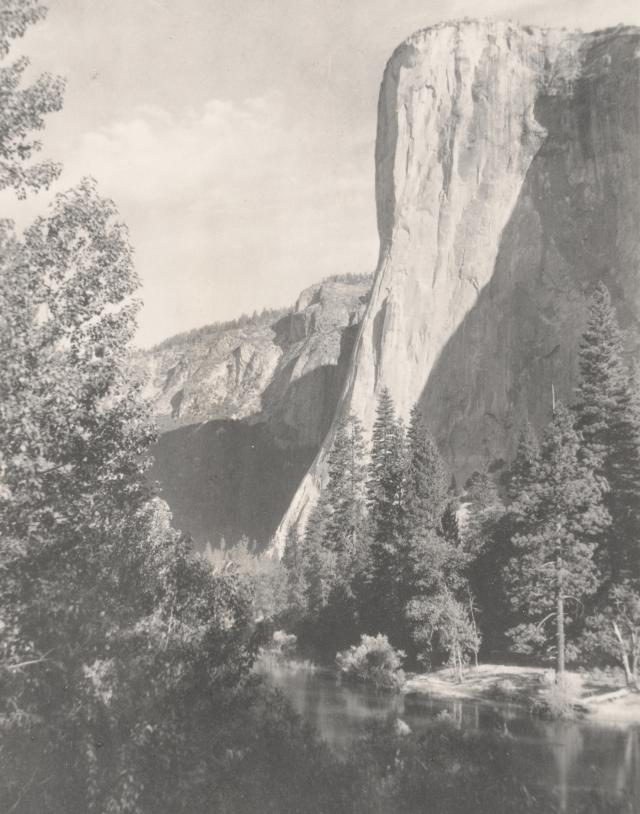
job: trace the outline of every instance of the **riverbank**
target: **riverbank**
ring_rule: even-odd
[[[447,667],[431,673],[409,675],[403,691],[408,699],[424,694],[442,697],[491,702],[505,702],[519,705],[541,714],[583,717],[605,724],[640,725],[640,693],[630,693],[614,675],[569,671],[565,675],[565,689],[561,694],[556,684],[554,671],[539,667],[523,667],[508,665],[484,664],[467,669],[460,683]]]

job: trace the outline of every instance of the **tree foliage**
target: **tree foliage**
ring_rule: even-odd
[[[637,541],[640,535],[640,417],[635,413],[630,373],[625,363],[623,341],[609,293],[605,285],[601,283],[595,289],[589,308],[587,324],[579,350],[580,381],[575,409],[578,427],[584,439],[584,451],[589,457],[596,472],[608,485],[605,501],[612,520],[601,542],[600,566],[608,571],[614,580],[637,570],[640,563]]]
[[[640,583],[636,580],[626,580],[613,586],[605,600],[597,611],[587,621],[586,631],[583,636],[582,645],[594,655],[602,654],[607,659],[612,658],[624,668],[627,685],[637,690],[640,689]]]
[[[46,188],[57,178],[61,170],[60,164],[47,160],[34,163],[30,160],[41,150],[41,142],[31,134],[43,129],[46,115],[61,109],[64,86],[62,78],[43,73],[31,86],[22,87],[23,76],[29,64],[28,58],[23,56],[8,64],[0,64],[0,190],[12,188],[20,198],[24,198],[28,192]],[[30,26],[44,18],[47,9],[35,0],[5,0],[0,15],[0,60],[6,60],[13,40],[22,37]]]
[[[521,491],[511,509],[518,521],[517,531],[512,540],[515,553],[507,568],[506,585],[513,610],[521,615],[522,621],[512,629],[511,634],[516,649],[521,652],[544,651],[550,640],[548,623],[552,618],[562,625],[556,644],[559,663],[563,664],[564,652],[562,638],[565,625],[570,625],[582,611],[584,598],[594,593],[598,585],[597,571],[594,559],[596,541],[610,520],[603,504],[603,490],[601,484],[580,454],[580,438],[575,429],[572,415],[562,404],[558,404],[541,446],[539,460],[527,487]],[[557,617],[565,612],[565,623]]]

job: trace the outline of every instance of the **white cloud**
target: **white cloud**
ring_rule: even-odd
[[[141,318],[140,340],[145,343],[193,326],[267,305],[292,303],[303,287],[329,273],[369,270],[375,260],[376,245],[373,196],[373,146],[356,131],[339,148],[310,126],[294,124],[281,94],[275,91],[237,103],[211,99],[199,109],[177,117],[158,107],[139,108],[133,117],[83,134],[67,162],[61,184],[67,187],[85,174],[95,175],[105,193],[114,198],[131,231],[143,285],[144,309]]]
[[[210,99],[198,110],[188,110],[178,117],[155,105],[138,108],[133,116],[84,133],[67,146],[63,175],[51,193],[74,185],[84,174],[96,177],[102,192],[113,198],[130,230],[136,253],[136,265],[143,282],[139,340],[143,345],[197,325],[267,306],[293,303],[302,288],[330,273],[371,270],[377,252],[373,184],[373,139],[354,128],[339,144],[308,124],[296,123],[279,91],[238,102]],[[10,208],[19,225],[27,223],[51,195],[40,195]]]
[[[106,185],[112,195],[118,199],[154,206],[173,205],[177,202],[190,204],[199,201],[202,195],[222,201],[227,197],[236,198],[273,173],[273,164],[285,153],[292,137],[284,125],[284,109],[281,94],[272,92],[261,97],[236,103],[212,99],[198,111],[187,111],[178,118],[160,108],[147,106],[139,109],[136,116],[83,134],[72,158],[67,163],[67,177],[76,177],[90,172]]]

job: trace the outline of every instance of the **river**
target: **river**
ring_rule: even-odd
[[[436,716],[448,715],[456,726],[476,730],[500,729],[510,736],[515,750],[521,745],[535,743],[538,760],[517,763],[523,782],[530,790],[541,786],[553,790],[560,811],[571,812],[594,788],[614,799],[622,795],[636,803],[635,811],[640,812],[640,727],[623,727],[605,726],[585,721],[545,721],[531,717],[519,707],[481,701],[441,698],[430,695],[381,694],[365,687],[344,686],[329,675],[308,670],[294,670],[290,666],[269,660],[262,668],[273,684],[281,690],[301,716],[313,725],[323,738],[336,747],[346,747],[354,737],[364,733],[371,722],[403,720],[415,733],[425,729]]]

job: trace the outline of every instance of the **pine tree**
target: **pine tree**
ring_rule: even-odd
[[[449,475],[433,438],[425,426],[417,405],[411,411],[407,440],[402,539],[399,548],[398,577],[398,593],[404,605],[411,598],[428,591],[441,577],[450,553],[449,544],[442,533],[441,522],[448,495]]]
[[[374,538],[378,541],[390,541],[398,535],[401,523],[402,511],[402,497],[404,470],[404,429],[395,414],[395,410],[389,390],[385,388],[382,392],[378,402],[376,416],[372,432],[371,455],[367,488],[367,498]]]
[[[364,614],[372,633],[385,632],[392,636],[397,629],[402,613],[398,592],[399,554],[403,530],[403,486],[405,461],[404,448],[404,429],[396,417],[393,403],[389,391],[385,388],[380,395],[372,435],[371,455],[367,488],[371,540],[369,548],[367,599]]]
[[[324,538],[328,514],[326,500],[322,495],[311,513],[306,527],[303,548],[304,572],[304,579],[306,584],[307,606],[312,617],[317,617],[321,610],[326,606],[335,576],[336,555],[324,546]]]
[[[549,640],[548,622],[555,617],[558,676],[563,674],[566,654],[565,631],[580,611],[583,599],[594,593],[598,585],[594,553],[598,537],[607,526],[609,519],[603,504],[603,489],[588,463],[581,457],[581,440],[574,427],[573,415],[562,405],[558,403],[542,444],[536,476],[517,498],[515,511],[522,520],[524,532],[515,534],[512,542],[517,552],[507,567],[506,582],[512,609],[521,615],[523,621],[509,632],[517,651],[526,652],[543,649]]]
[[[524,496],[536,476],[539,458],[539,443],[532,427],[528,422],[521,430],[516,453],[510,468],[506,494],[506,505],[500,500],[494,485],[489,480],[488,475],[477,476],[471,485],[466,527],[464,535],[466,548],[473,559],[469,569],[469,579],[473,595],[477,598],[481,610],[486,644],[491,650],[503,650],[505,646],[504,637],[509,618],[509,606],[504,576],[507,563],[514,554],[512,539],[518,532],[522,532],[522,517],[516,514],[518,506],[524,505]],[[522,497],[521,503],[514,502],[518,497]]]
[[[540,452],[540,446],[533,426],[527,421],[520,434],[516,454],[510,469],[510,478],[507,492],[509,498],[513,500],[525,490],[535,480]]]
[[[441,528],[443,537],[454,546],[459,546],[461,541],[460,532],[460,528],[457,514],[458,500],[452,497],[448,500],[441,518]]]
[[[407,467],[404,496],[405,516],[405,526],[408,536],[415,538],[429,529],[439,528],[447,500],[450,475],[441,457],[434,439],[425,426],[417,404],[412,408],[407,436]]]
[[[605,285],[600,282],[593,295],[579,352],[580,382],[575,409],[578,429],[582,434],[586,453],[599,476],[605,479],[609,487],[604,501],[613,521],[601,542],[602,553],[601,564],[606,564],[614,582],[629,570],[637,560],[636,555],[640,530],[638,507],[640,495],[640,449],[638,445],[638,433],[640,422],[634,412],[629,372],[625,364],[623,341],[609,293]]]
[[[340,575],[344,580],[348,580],[361,558],[364,541],[364,532],[366,513],[366,461],[367,455],[362,425],[355,415],[348,415],[339,425],[328,458],[329,479],[325,492],[328,514],[323,543],[325,547],[337,554],[340,562]]]
[[[282,564],[285,569],[286,575],[287,597],[287,608],[295,614],[303,612],[306,608],[306,599],[307,587],[305,577],[305,566],[303,546],[296,528],[292,527],[288,532],[282,558]]]

